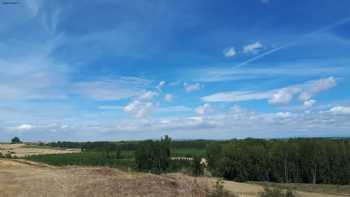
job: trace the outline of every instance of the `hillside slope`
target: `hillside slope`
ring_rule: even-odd
[[[198,197],[204,197],[208,189],[213,187],[216,180],[203,177],[196,178],[177,173],[165,175],[156,175],[144,173],[129,172],[125,172],[115,169],[100,167],[55,167],[44,164],[22,160],[14,160],[0,159],[0,197],[34,197],[45,196],[49,197],[53,196],[58,197],[94,197],[135,196],[158,197],[185,197],[189,196]],[[239,183],[225,180],[224,185],[226,189],[241,196],[255,196],[264,189],[261,186],[253,184]],[[321,197],[335,197],[331,195],[302,192],[298,192],[299,196],[312,197],[320,196]]]

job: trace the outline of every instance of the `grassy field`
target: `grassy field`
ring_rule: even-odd
[[[191,148],[177,148],[172,150],[172,157],[192,157],[196,156],[201,157],[205,157],[206,155],[206,151],[205,149]]]
[[[134,160],[129,154],[131,153],[125,153],[128,158],[123,157],[122,159],[118,159],[112,156],[108,157],[103,153],[99,152],[82,152],[80,153],[57,154],[43,155],[34,155],[26,157],[25,159],[33,161],[41,162],[57,166],[75,165],[80,166],[105,166],[123,169],[129,169],[129,168],[133,169],[135,164]]]
[[[32,161],[40,162],[56,166],[65,166],[69,165],[82,166],[104,166],[121,169],[122,170],[133,170],[136,168],[134,158],[133,151],[122,151],[122,157],[118,159],[114,157],[112,153],[109,157],[103,152],[86,152],[76,153],[60,154],[38,155],[33,155],[25,157],[24,159]],[[175,172],[179,171],[186,172],[190,172],[191,165],[191,161],[179,161],[175,160],[170,162],[170,166],[167,172]]]

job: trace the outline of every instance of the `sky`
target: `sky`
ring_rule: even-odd
[[[312,137],[350,137],[350,0],[308,0],[300,1],[278,0],[180,0],[176,1],[166,0],[101,0],[97,1],[79,0],[72,1],[64,0],[0,0],[0,141],[7,141],[15,135],[26,141],[53,141],[62,140],[77,141],[154,139],[164,135],[177,139],[221,139],[253,137],[258,138]]]

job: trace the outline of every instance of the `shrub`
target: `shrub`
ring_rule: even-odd
[[[193,176],[200,176],[204,174],[204,168],[201,163],[201,158],[197,156],[196,155],[193,159],[192,164],[192,172]]]
[[[238,196],[230,192],[225,190],[223,185],[223,181],[222,180],[218,180],[216,183],[215,189],[207,194],[207,197],[236,197]]]
[[[265,187],[264,190],[264,192],[260,193],[260,197],[294,197],[296,196],[293,191],[290,190],[284,191],[280,189],[276,188],[271,188]]]
[[[6,153],[4,158],[12,159],[10,158],[12,158],[11,153],[7,152],[9,153]]]

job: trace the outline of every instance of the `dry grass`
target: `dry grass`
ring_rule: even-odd
[[[156,175],[133,172],[126,172],[115,169],[100,167],[55,167],[44,164],[22,160],[14,160],[0,159],[0,197],[49,197],[53,196],[58,197],[89,197],[136,196],[159,197],[185,197],[189,196],[198,197],[205,197],[207,190],[215,185],[216,179],[203,177],[196,178],[177,173],[164,175]],[[257,196],[259,192],[263,191],[262,186],[228,181],[224,181],[224,185],[225,189],[241,196]],[[313,197],[319,196],[322,197],[335,197],[335,195],[330,195],[315,193],[297,192],[298,196]]]
[[[66,167],[62,168],[47,166],[32,162],[27,164],[20,160],[6,160],[2,159],[0,162],[0,197],[14,197],[18,196],[35,197],[42,196],[75,197],[88,197],[101,196],[105,197],[118,196],[134,196],[165,197],[205,196],[206,192],[206,184],[191,177],[186,176],[170,175],[162,176],[149,174],[130,172],[125,172],[109,168]]]
[[[78,152],[80,152],[80,149],[62,149],[58,148],[42,147],[37,147],[32,145],[20,144],[0,144],[0,152],[3,154],[11,153],[12,156],[21,157],[22,157],[30,155],[52,154],[75,153]]]

